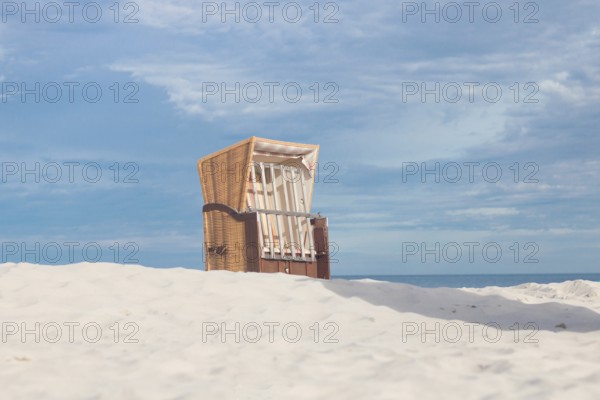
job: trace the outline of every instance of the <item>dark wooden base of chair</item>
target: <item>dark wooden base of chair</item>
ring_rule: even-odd
[[[309,260],[275,257],[260,257],[258,218],[256,213],[239,213],[227,206],[216,204],[209,204],[204,206],[203,211],[205,215],[205,235],[209,237],[221,237],[218,242],[206,242],[204,246],[206,266],[206,270],[226,270],[244,272],[284,273],[305,276],[322,279],[330,279],[330,267],[327,219],[322,217],[313,217],[310,221],[313,228],[314,258]],[[223,220],[219,225],[223,227],[226,223],[243,224],[243,229],[232,229],[229,235],[221,230],[219,235],[212,231],[214,227],[206,223],[213,212],[213,222],[215,218]]]

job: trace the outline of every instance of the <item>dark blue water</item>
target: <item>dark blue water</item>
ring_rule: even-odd
[[[334,276],[333,279],[346,279],[350,280],[367,279],[390,282],[403,283],[416,286],[432,288],[437,287],[448,287],[452,288],[467,287],[479,288],[489,286],[495,286],[506,287],[518,285],[525,283],[557,283],[572,280],[586,280],[600,282],[600,273],[593,274],[589,273],[574,273],[572,274],[519,274],[477,275],[364,275],[342,276]]]

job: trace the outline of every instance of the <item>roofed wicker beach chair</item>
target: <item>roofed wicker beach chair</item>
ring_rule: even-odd
[[[225,270],[241,272],[278,272],[330,280],[330,268],[327,218],[310,214],[319,146],[286,142],[253,137],[241,142],[200,159],[198,165],[204,200],[204,250],[206,270]]]

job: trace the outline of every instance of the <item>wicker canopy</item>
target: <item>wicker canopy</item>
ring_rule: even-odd
[[[285,166],[287,175],[293,174],[298,167],[305,166],[305,172],[311,177],[305,180],[309,187],[308,209],[310,210],[316,165],[318,157],[319,145],[313,145],[279,141],[255,137],[252,137],[202,158],[198,163],[198,169],[201,179],[202,188],[205,204],[214,203],[225,204],[237,210],[246,210],[246,195],[251,175],[251,166],[255,166],[261,162],[265,163],[274,162]]]

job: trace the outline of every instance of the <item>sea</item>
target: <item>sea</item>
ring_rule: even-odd
[[[584,280],[600,282],[600,273],[569,273],[565,274],[500,274],[496,275],[492,274],[472,275],[357,275],[333,276],[333,279],[340,279],[353,280],[368,279],[387,282],[403,283],[421,287],[432,288],[442,287],[457,288],[463,287],[478,288],[490,286],[508,287],[528,283],[537,283],[542,284],[553,283],[557,283],[574,280]]]

